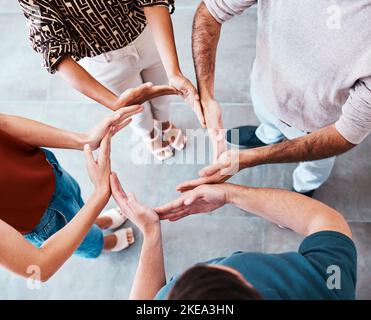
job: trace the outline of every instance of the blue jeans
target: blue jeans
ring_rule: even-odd
[[[39,247],[49,238],[64,227],[71,221],[84,205],[81,195],[80,187],[74,178],[62,168],[53,153],[47,150],[43,149],[47,157],[48,162],[53,166],[53,170],[56,178],[56,185],[55,190],[48,207],[38,225],[29,233],[24,236],[30,242]],[[102,231],[94,224],[80,245],[77,249],[74,254],[81,257],[88,258],[96,258],[101,254],[104,243]]]

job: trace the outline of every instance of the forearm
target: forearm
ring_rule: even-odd
[[[88,232],[94,223],[96,219],[107,203],[109,198],[109,191],[103,190],[94,194],[72,220],[63,228],[46,241],[40,249],[39,256],[40,256],[41,274],[44,280],[49,279],[64,263],[75,251],[81,243]]]
[[[0,232],[5,240],[0,245],[0,265],[12,272],[24,277],[29,277],[28,269],[31,265],[39,268],[40,281],[47,281],[63,264],[73,253],[81,243],[97,217],[107,202],[109,193],[102,192],[101,194],[96,194],[90,198],[86,204],[79,212],[72,221],[46,241],[41,248],[37,248],[24,239],[22,235],[9,225],[0,220]]]
[[[236,206],[243,210],[260,216],[274,223],[287,227],[297,233],[305,236],[323,230],[331,230],[341,232],[351,237],[350,229],[341,215],[333,209],[318,201],[296,193],[278,189],[253,188],[230,184],[221,185],[226,192],[226,202]]]
[[[286,163],[306,161],[312,161],[327,158],[341,154],[349,150],[355,146],[342,137],[335,127],[334,125],[329,126],[302,137],[291,140],[287,140],[279,143],[264,147],[242,151],[240,157],[241,168],[250,167],[263,164],[272,163]]]
[[[163,251],[160,224],[154,226],[148,233],[144,233],[144,239],[139,262],[130,295],[130,300],[149,300],[153,299],[160,289],[166,284],[166,280],[164,264]]]
[[[77,90],[102,105],[112,110],[116,110],[115,104],[118,98],[115,94],[108,89],[91,76],[87,71],[70,57],[65,57],[58,65],[57,70],[64,80]]]
[[[0,114],[0,126],[3,131],[12,136],[30,145],[40,147],[60,148],[71,149],[77,149],[81,150],[86,142],[87,142],[85,134],[68,131],[60,129],[44,124],[40,122],[16,116]]]
[[[214,85],[215,73],[216,53],[221,29],[221,25],[211,15],[203,2],[199,6],[194,17],[192,37],[192,46],[193,58],[195,66],[198,88],[201,98],[201,102],[207,106],[207,100],[214,100]]]
[[[181,73],[176,48],[172,23],[168,8],[160,6],[150,6],[144,8],[145,15],[147,19],[149,28],[151,32],[157,47],[158,51],[167,74],[168,78]]]

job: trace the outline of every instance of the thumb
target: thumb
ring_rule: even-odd
[[[209,177],[215,174],[222,169],[222,167],[221,165],[217,163],[204,168],[199,171],[199,176],[202,177]]]
[[[84,145],[84,152],[88,165],[92,165],[96,163],[94,158],[93,153],[89,144],[85,144],[87,145]]]
[[[131,192],[130,191],[127,195],[128,203],[130,207],[133,211],[137,211],[141,209],[142,207],[137,200],[136,196]]]
[[[151,82],[147,82],[143,84],[143,87],[147,87],[148,88],[153,87],[153,83]]]
[[[185,206],[189,206],[190,205],[196,200],[197,196],[198,195],[192,194],[190,195],[185,199],[183,203],[184,203]]]

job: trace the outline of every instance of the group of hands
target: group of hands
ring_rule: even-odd
[[[84,147],[89,177],[95,187],[96,193],[109,199],[112,195],[122,212],[143,232],[149,231],[154,224],[158,224],[160,220],[166,220],[175,221],[192,214],[210,212],[226,204],[226,191],[218,184],[225,181],[231,176],[228,172],[232,162],[235,162],[239,155],[232,152],[223,152],[217,162],[199,171],[200,178],[182,183],[176,187],[182,194],[178,199],[159,207],[153,209],[140,203],[134,194],[125,192],[116,173],[111,171],[111,140],[113,136],[129,124],[132,116],[142,111],[143,107],[140,104],[155,97],[163,95],[176,94],[184,96],[187,102],[192,105],[199,119],[203,119],[202,108],[196,91],[181,92],[172,86],[155,86],[150,83],[146,83],[139,87],[127,90],[117,99],[121,105],[126,105],[106,118],[88,132],[83,134]],[[99,148],[96,158],[92,152]],[[205,126],[203,122],[199,121]]]
[[[213,164],[205,168],[199,172],[199,178],[194,180],[188,181],[181,184],[177,187],[178,191],[183,192],[194,188],[202,184],[215,183],[222,183],[240,170],[240,153],[236,150],[228,150],[226,141],[224,135],[225,131],[223,128],[221,107],[217,101],[210,98],[205,101],[201,101],[200,96],[190,80],[187,79],[183,74],[170,77],[169,81],[169,85],[154,85],[151,83],[146,83],[136,88],[128,89],[119,96],[114,109],[120,110],[120,108],[141,104],[156,97],[166,95],[180,95],[192,109],[196,115],[202,128],[207,128],[213,149]],[[248,165],[248,159],[245,159],[247,167]]]

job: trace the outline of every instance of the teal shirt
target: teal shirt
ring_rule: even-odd
[[[357,266],[357,252],[353,241],[341,233],[330,231],[322,231],[306,237],[301,244],[298,252],[291,252],[279,254],[249,253],[237,252],[229,257],[216,259],[206,262],[206,264],[214,264],[232,267],[241,273],[247,281],[251,283],[264,298],[270,300],[311,300],[334,299],[355,299],[356,276]],[[173,277],[169,283],[159,291],[155,299],[165,299],[179,277]],[[339,275],[335,282],[341,285],[339,290],[330,285],[335,283],[332,278]]]

